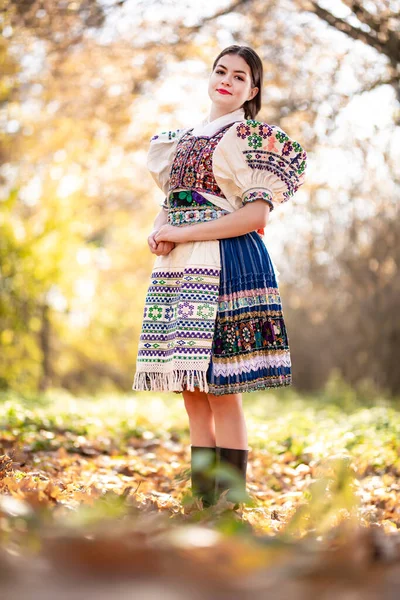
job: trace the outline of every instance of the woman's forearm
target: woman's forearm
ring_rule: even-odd
[[[222,239],[239,236],[256,230],[263,227],[267,224],[270,210],[268,204],[262,200],[258,200],[247,204],[243,207],[218,219],[203,223],[196,224],[179,229],[184,229],[183,235],[188,238],[186,241],[202,241]]]
[[[161,208],[160,212],[157,215],[154,222],[153,226],[153,230],[157,230],[167,223],[167,221],[168,213],[166,209],[162,208]]]

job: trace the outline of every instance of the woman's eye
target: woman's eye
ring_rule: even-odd
[[[219,74],[224,74],[224,71],[220,70],[216,70],[216,73]],[[241,81],[243,81],[243,78],[239,76],[235,76]]]

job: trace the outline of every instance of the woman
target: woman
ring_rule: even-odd
[[[152,137],[148,157],[148,169],[166,197],[148,240],[150,251],[157,255],[146,300],[133,389],[182,392],[189,419],[191,443],[192,491],[207,507],[216,502],[222,491],[228,487],[227,500],[244,500],[248,449],[246,425],[243,413],[241,393],[291,385],[291,365],[288,341],[274,269],[266,247],[258,231],[267,224],[269,213],[276,205],[289,199],[303,182],[307,156],[302,147],[277,126],[254,120],[261,107],[263,68],[259,56],[250,47],[233,45],[223,50],[215,60],[207,89],[212,103],[209,116],[196,127],[160,133]],[[209,453],[213,467],[221,463],[237,473],[241,485],[235,490],[223,469],[196,468],[199,453]]]

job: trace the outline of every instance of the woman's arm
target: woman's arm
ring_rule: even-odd
[[[153,224],[154,230],[158,230],[163,225],[167,223],[168,213],[168,212],[165,208],[161,208],[160,212],[157,215],[155,219]]]
[[[175,242],[203,241],[222,239],[239,236],[256,230],[265,226],[268,221],[270,209],[267,203],[262,200],[256,200],[229,214],[209,222],[180,227],[168,225],[163,225],[155,235],[156,242],[166,241]]]
[[[160,255],[167,255],[175,247],[175,243],[168,241],[156,241],[155,236],[161,227],[165,226],[167,222],[168,211],[162,207],[160,211],[157,215],[153,225],[153,229],[148,238],[148,243],[150,250],[153,254]]]

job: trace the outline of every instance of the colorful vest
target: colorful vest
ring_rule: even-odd
[[[211,136],[190,136],[192,129],[185,133],[179,141],[170,172],[170,187],[168,201],[166,207],[168,211],[168,223],[175,226],[181,226],[218,219],[229,212],[221,209],[202,196],[200,192],[206,192],[224,198],[225,196],[214,178],[212,166],[212,155],[218,143],[224,134],[232,124],[228,124]],[[180,188],[185,188],[180,191],[173,191]]]
[[[212,166],[212,158],[214,150],[224,134],[232,126],[232,122],[219,130],[212,136],[193,136],[189,133],[194,129],[189,130],[179,140],[170,172],[170,193],[179,188],[187,189],[196,191],[200,193],[205,192],[224,198],[225,196],[214,178]]]

